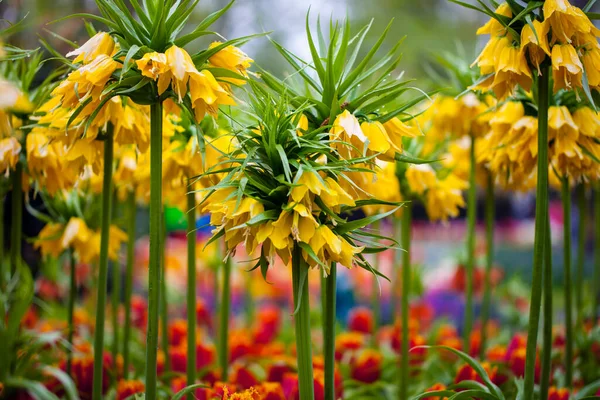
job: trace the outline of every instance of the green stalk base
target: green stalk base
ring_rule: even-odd
[[[112,181],[113,159],[113,127],[109,123],[104,142],[104,169],[102,195],[101,236],[98,279],[97,284],[97,296],[96,319],[94,335],[94,358],[93,381],[92,400],[102,400],[103,372],[104,330],[105,326],[105,316],[108,266],[108,253],[112,203]]]

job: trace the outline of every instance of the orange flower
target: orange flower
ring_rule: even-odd
[[[117,387],[117,391],[116,400],[124,400],[133,395],[139,393],[143,393],[145,389],[144,383],[138,380],[119,380]]]

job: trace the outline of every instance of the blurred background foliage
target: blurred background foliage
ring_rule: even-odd
[[[482,16],[444,0],[257,0],[237,0],[227,14],[217,22],[213,29],[227,38],[235,37],[261,32],[271,32],[271,37],[291,50],[300,57],[309,58],[305,37],[305,19],[307,11],[311,9],[311,23],[315,22],[318,15],[324,23],[331,17],[336,21],[349,17],[356,32],[373,18],[373,26],[370,32],[371,39],[376,39],[390,21],[394,19],[386,45],[391,46],[402,37],[407,36],[402,46],[404,57],[399,68],[405,71],[405,77],[423,79],[427,78],[424,67],[433,54],[441,51],[464,52],[465,57],[472,58],[477,45],[474,31],[484,20]],[[94,0],[1,0],[0,5],[0,16],[5,20],[14,22],[26,17],[28,28],[10,41],[14,44],[29,48],[39,47],[37,34],[50,39],[51,44],[67,52],[68,46],[53,38],[49,31],[79,43],[83,42],[87,36],[80,18],[76,18],[51,25],[47,23],[71,14],[81,12],[97,12]],[[259,65],[277,75],[284,76],[290,69],[266,38],[251,41],[243,49],[254,58]],[[201,0],[191,20],[190,29],[206,15],[227,4],[227,0]],[[192,43],[190,47],[198,46],[202,43]],[[219,38],[213,37],[206,40],[215,40]]]

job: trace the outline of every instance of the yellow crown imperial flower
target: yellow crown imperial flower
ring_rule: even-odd
[[[82,62],[84,64],[88,64],[95,60],[98,56],[103,55],[111,56],[115,48],[115,42],[109,34],[105,32],[98,32],[84,44],[78,48],[66,54],[66,56],[69,57],[75,56],[74,63]]]
[[[555,92],[561,89],[568,89],[581,88],[582,86],[583,66],[575,48],[570,44],[555,44],[552,49],[552,71],[554,82],[554,90]]]
[[[0,97],[0,110],[9,110],[14,112],[25,113],[31,112],[33,110],[33,106],[25,94],[16,86],[12,83],[1,78],[0,79],[0,93],[3,93]]]
[[[559,42],[566,44],[571,43],[573,36],[578,33],[591,33],[600,37],[600,32],[591,22],[582,10],[577,7],[571,5],[568,0],[545,0],[543,7],[544,20],[551,26],[552,38],[551,43]]]
[[[164,92],[170,83],[168,79],[170,77],[166,74],[169,70],[167,63],[167,59],[165,53],[150,52],[143,55],[141,59],[136,60],[136,64],[142,75],[155,80],[164,75],[164,78],[160,81],[158,85],[160,93]]]
[[[19,158],[19,155],[21,151],[21,145],[16,137],[9,137],[0,139],[0,173],[6,176],[8,175],[10,170],[14,168]]]
[[[75,107],[86,100],[90,97],[95,100],[99,99],[104,87],[112,75],[121,65],[106,54],[101,54],[94,59],[91,63],[84,65],[70,74],[62,83],[53,90],[52,95],[58,97],[63,107],[68,108]]]
[[[548,41],[549,24],[536,20],[532,21],[533,29],[530,25],[526,24],[521,31],[521,49],[525,51],[530,61],[537,69],[539,74],[541,75],[540,64],[545,60],[546,56],[551,56],[551,52]]]
[[[209,58],[209,62],[215,67],[224,68],[241,74],[247,77],[247,70],[252,64],[253,60],[249,57],[242,50],[232,45],[228,45]],[[220,41],[215,41],[209,45],[209,50],[214,48],[222,44]],[[236,84],[238,82],[244,82],[241,80],[236,80]]]

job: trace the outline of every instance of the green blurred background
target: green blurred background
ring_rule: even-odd
[[[311,21],[315,23],[318,14],[325,26],[331,17],[337,20],[349,18],[355,31],[374,18],[374,22],[370,34],[373,40],[381,33],[390,20],[394,19],[386,46],[391,46],[404,36],[408,36],[402,46],[404,57],[401,67],[407,77],[424,78],[424,65],[433,53],[441,50],[456,51],[461,47],[470,59],[475,52],[476,44],[475,30],[484,20],[483,16],[444,0],[303,0],[237,0],[228,13],[213,26],[213,30],[227,38],[231,38],[261,32],[272,32],[271,37],[290,49],[299,56],[307,58],[308,51],[305,39],[304,25],[307,11],[311,9]],[[11,42],[30,48],[38,46],[37,34],[52,39],[48,30],[80,43],[87,37],[80,17],[51,25],[47,23],[71,14],[82,12],[98,13],[93,0],[5,0],[0,2],[0,15],[7,21],[17,21],[26,16],[29,23],[29,28]],[[244,48],[260,65],[277,74],[285,74],[287,66],[265,37],[248,43]],[[190,29],[206,15],[227,4],[226,0],[201,0],[190,22]],[[53,38],[52,44],[66,51],[68,47]],[[206,46],[200,40],[189,47]]]

